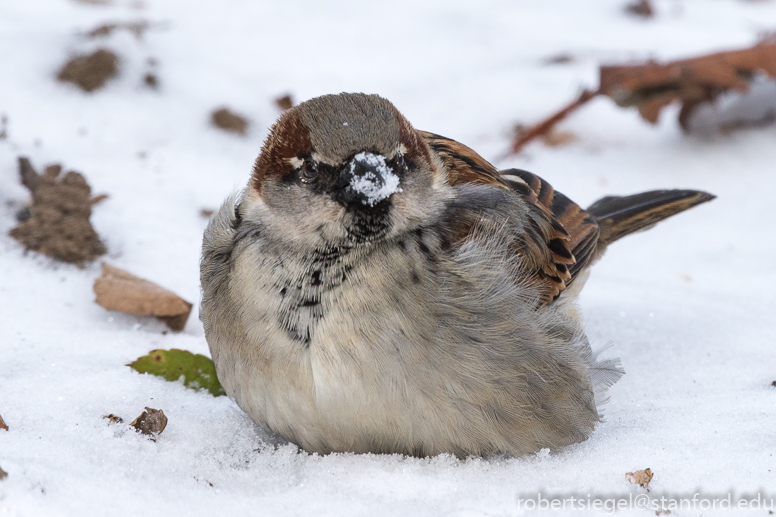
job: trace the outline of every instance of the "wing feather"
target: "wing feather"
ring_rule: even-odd
[[[598,239],[599,229],[596,220],[579,206],[538,176],[520,169],[499,170],[470,148],[458,142],[433,133],[419,131],[420,135],[439,156],[446,168],[450,184],[454,186],[466,183],[484,184],[509,189],[525,201],[529,214],[530,231],[522,231],[514,240],[515,253],[521,257],[543,293],[545,304],[555,300],[574,280],[594,256]]]

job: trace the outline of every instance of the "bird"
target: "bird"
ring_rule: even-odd
[[[204,234],[200,270],[202,293],[200,316],[218,377],[228,395],[258,426],[310,453],[381,453],[423,457],[447,453],[456,457],[520,456],[548,448],[553,450],[586,440],[602,418],[600,409],[608,389],[624,372],[618,359],[602,359],[587,340],[575,300],[593,264],[612,242],[715,197],[695,190],[660,190],[625,196],[607,196],[584,210],[537,175],[518,169],[499,170],[469,147],[437,134],[416,130],[391,102],[377,95],[343,93],[313,98],[284,112],[269,132],[244,189],[230,196],[211,217]]]

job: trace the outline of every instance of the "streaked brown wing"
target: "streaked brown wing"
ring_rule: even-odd
[[[455,185],[465,183],[491,184],[507,188],[507,186],[502,180],[499,170],[470,148],[458,142],[430,132],[417,131],[441,158],[447,170],[450,184]]]
[[[515,169],[500,171],[470,148],[458,142],[432,133],[419,131],[421,135],[442,160],[447,169],[450,183],[454,185],[465,183],[487,184],[510,189],[519,195],[528,203],[531,228],[515,240],[515,252],[522,257],[527,267],[535,273],[535,277],[544,295],[544,301],[548,303],[555,299],[573,282],[576,277],[592,259],[597,244],[599,230],[595,219],[564,195],[554,190],[551,185],[537,176],[526,171]]]
[[[547,182],[535,174],[519,169],[508,169],[501,172],[503,178],[511,185],[522,180],[536,198],[536,203],[545,208],[552,216],[554,221],[559,222],[569,235],[568,246],[575,260],[568,268],[570,278],[566,283],[567,288],[576,277],[590,262],[594,258],[599,236],[599,227],[595,218],[563,194],[557,191]]]

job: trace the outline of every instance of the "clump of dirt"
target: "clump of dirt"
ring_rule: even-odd
[[[291,109],[294,105],[293,99],[290,93],[282,96],[275,99],[275,104],[283,111]]]
[[[554,55],[548,57],[543,60],[543,64],[548,65],[562,65],[569,64],[575,62],[575,58],[572,54],[568,53],[562,53]]]
[[[211,122],[217,127],[224,130],[239,134],[245,134],[249,124],[246,118],[224,107],[213,112],[211,116]]]
[[[33,202],[27,218],[10,231],[10,235],[24,245],[27,249],[39,252],[64,262],[83,264],[105,254],[107,250],[89,221],[92,205],[103,197],[91,198],[91,189],[83,176],[78,172],[70,171],[60,177],[62,168],[59,164],[47,167],[41,176],[35,171],[27,158],[19,157],[21,181],[33,193]]]
[[[143,80],[146,86],[155,89],[159,87],[159,81],[157,76],[150,72],[144,75]]]
[[[63,82],[70,82],[77,85],[86,92],[92,92],[102,87],[106,81],[115,76],[118,72],[118,57],[111,51],[104,49],[99,49],[90,54],[76,56],[67,62],[58,72],[57,79]]]
[[[644,18],[652,18],[655,14],[654,9],[652,5],[650,0],[635,0],[625,6],[625,12],[632,15],[637,16]]]

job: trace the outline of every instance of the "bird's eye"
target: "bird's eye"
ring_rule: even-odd
[[[315,163],[309,162],[305,162],[301,169],[300,174],[300,178],[303,183],[309,183],[315,180],[319,174],[319,170]]]
[[[399,152],[395,156],[394,160],[396,172],[401,174],[405,172],[408,168],[408,164],[403,153]]]

